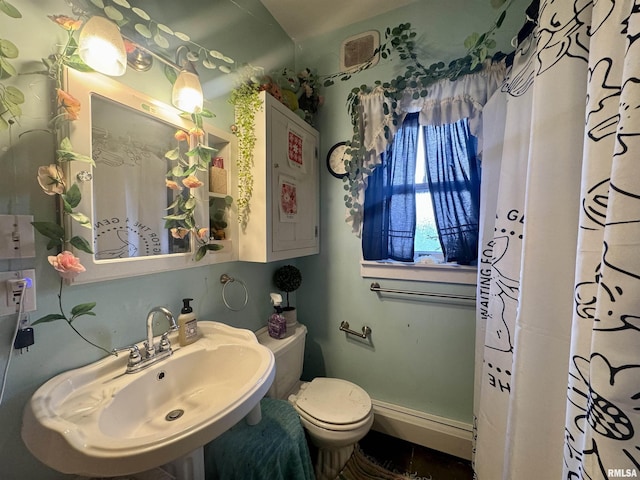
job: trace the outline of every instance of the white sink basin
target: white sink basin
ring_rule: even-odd
[[[198,325],[201,337],[191,345],[179,347],[176,332],[169,336],[175,352],[170,357],[136,373],[126,374],[127,355],[112,356],[86,366],[60,374],[48,381],[37,390],[25,408],[22,431],[23,440],[30,451],[45,464],[61,472],[91,476],[108,476],[125,475],[143,471],[168,463],[193,451],[217,437],[243,418],[257,406],[273,381],[275,366],[272,351],[258,343],[253,332],[218,323],[200,321]]]

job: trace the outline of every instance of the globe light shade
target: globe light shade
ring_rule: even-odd
[[[106,75],[113,76],[121,76],[126,72],[127,58],[124,42],[116,24],[106,18],[98,16],[94,16],[86,22],[80,33],[78,43],[78,49],[80,58],[90,67],[95,70]]]
[[[172,102],[174,106],[183,111],[190,113],[203,108],[203,91],[197,74],[191,72],[183,69],[178,76],[174,84],[172,94]]]

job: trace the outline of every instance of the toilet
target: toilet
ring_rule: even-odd
[[[288,400],[298,413],[309,438],[318,451],[318,457],[314,468],[316,480],[334,480],[343,468],[354,450],[355,444],[365,436],[371,428],[374,418],[370,397],[365,390],[349,381],[334,378],[318,377],[309,382],[300,381],[303,366],[305,342],[307,331],[306,326],[299,324],[287,328],[288,336],[280,340],[270,337],[266,327],[255,333],[259,342],[274,352],[276,369],[275,378],[267,396],[273,398]]]

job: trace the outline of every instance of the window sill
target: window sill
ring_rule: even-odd
[[[449,264],[406,264],[398,263],[369,261],[361,260],[361,276],[364,278],[377,278],[399,280],[422,281],[459,284],[468,285],[476,285],[477,281],[477,268],[474,266],[464,266]]]

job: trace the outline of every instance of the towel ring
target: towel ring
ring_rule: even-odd
[[[225,306],[230,310],[235,311],[239,311],[245,308],[248,302],[249,295],[246,285],[243,281],[236,279],[232,277],[227,274],[222,274],[220,277],[220,281],[223,285],[222,292],[222,298]],[[232,282],[237,282],[243,287],[245,295],[244,301],[243,305],[239,308],[233,308],[228,302],[225,296],[225,290],[229,284],[234,283]]]

